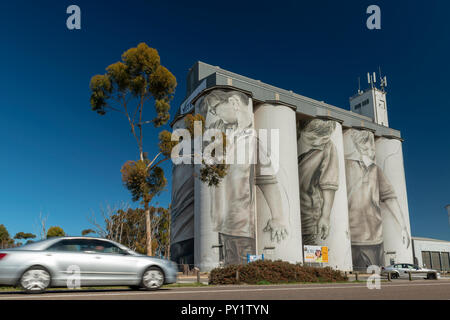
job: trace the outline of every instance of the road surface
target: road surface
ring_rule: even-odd
[[[390,300],[413,299],[450,300],[450,280],[416,280],[411,282],[407,280],[395,280],[391,282],[380,282],[381,288],[369,290],[365,283],[296,284],[288,285],[247,285],[225,286],[191,287],[165,288],[155,291],[109,290],[81,290],[77,291],[57,290],[50,290],[46,293],[33,295],[21,293],[0,293],[0,300],[323,300],[362,300]]]

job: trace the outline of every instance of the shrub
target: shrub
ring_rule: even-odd
[[[342,272],[328,267],[321,268],[317,267],[302,266],[301,264],[293,264],[283,261],[264,261],[260,260],[244,265],[231,265],[221,268],[213,269],[210,273],[209,280],[209,284],[231,284],[244,283],[248,284],[269,283],[281,283],[304,282],[326,282],[347,281],[348,279]],[[239,272],[239,281],[236,276],[238,270]]]

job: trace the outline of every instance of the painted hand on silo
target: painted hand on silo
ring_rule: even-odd
[[[271,240],[279,242],[287,237],[288,233],[284,224],[278,220],[276,219],[270,219],[272,220],[268,220],[266,227],[262,230],[265,232],[270,232],[271,234]]]
[[[410,238],[408,230],[405,228],[403,228],[402,233],[402,240],[404,245],[405,243],[407,249],[408,247],[409,249],[410,242]]]
[[[322,240],[324,240],[328,237],[330,229],[330,222],[329,218],[322,216],[319,220],[317,226],[319,235]]]

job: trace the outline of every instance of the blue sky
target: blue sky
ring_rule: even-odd
[[[89,104],[89,81],[92,75],[104,72],[105,67],[119,59],[123,51],[143,41],[158,50],[163,64],[173,72],[179,83],[172,107],[172,116],[185,96],[185,79],[189,68],[198,60],[347,109],[349,97],[356,92],[358,75],[363,79],[368,71],[377,71],[379,65],[389,78],[388,107],[390,126],[401,131],[405,141],[403,145],[412,234],[450,240],[450,230],[444,206],[450,202],[450,148],[448,87],[450,70],[450,26],[447,21],[450,5],[448,1],[279,1],[204,1],[62,1],[1,1],[0,6],[0,131],[1,143],[0,224],[5,224],[12,235],[20,231],[37,233],[36,224],[40,211],[49,215],[48,224],[61,226],[69,235],[79,235],[82,229],[90,227],[86,217],[107,204],[113,205],[125,201],[135,206],[120,180],[120,167],[127,160],[137,158],[137,148],[124,119],[117,113],[102,117],[91,111]],[[66,29],[66,8],[73,3],[79,5],[82,13],[82,30]],[[381,30],[369,30],[365,27],[366,9],[372,3],[381,7]],[[146,150],[156,150],[157,130],[146,130],[145,146]],[[156,201],[166,206],[170,200],[170,186]],[[170,163],[164,166],[170,182]]]

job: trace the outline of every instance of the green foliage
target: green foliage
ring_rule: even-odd
[[[6,227],[2,224],[0,224],[0,248],[10,248],[15,246],[14,241],[14,240],[10,238],[10,235]]]
[[[107,106],[107,101],[110,96],[112,88],[110,79],[105,75],[95,75],[91,80],[90,87],[92,94],[90,100],[91,105],[93,110],[97,112],[102,115],[103,115],[107,112],[103,109]]]
[[[176,141],[172,141],[172,133],[166,130],[160,132],[159,137],[159,149],[162,155],[166,157],[170,157],[171,155],[172,149],[179,143]]]
[[[131,192],[133,201],[141,200],[145,203],[150,202],[153,197],[163,191],[167,183],[163,170],[159,167],[155,167],[150,172],[148,168],[149,164],[148,158],[143,160],[133,161],[128,161],[121,167],[122,180],[127,189]]]
[[[245,283],[249,284],[268,283],[281,283],[304,282],[326,282],[347,281],[348,279],[342,272],[328,267],[323,268],[303,266],[299,264],[292,264],[288,262],[280,261],[260,260],[244,265],[232,265],[222,268],[213,269],[210,273],[209,280],[209,284],[230,284]],[[239,271],[239,282],[236,278],[236,271]]]
[[[229,165],[223,164],[214,164],[212,165],[206,165],[200,169],[200,177],[199,177],[201,181],[208,184],[208,186],[218,186],[221,180],[226,176]]]
[[[160,64],[160,58],[157,50],[149,47],[144,43],[140,43],[137,47],[131,48],[122,54],[122,60],[107,67],[105,75],[96,75],[91,78],[90,87],[92,91],[90,101],[92,110],[102,115],[106,113],[108,108],[114,110],[113,102],[117,102],[126,110],[126,101],[130,98],[135,98],[138,102],[138,110],[142,110],[144,103],[153,97],[155,105],[155,111],[156,115],[152,121],[155,126],[158,127],[167,123],[170,117],[170,102],[173,97],[177,83],[175,78],[169,70]]]
[[[88,235],[89,234],[96,233],[96,231],[92,229],[84,229],[83,231],[82,229],[81,235],[84,236]]]
[[[10,237],[9,233],[6,228],[3,224],[0,224],[0,241],[4,241],[10,239]]]
[[[186,128],[190,133],[191,137],[194,137],[194,123],[197,121],[201,121],[202,123],[202,131],[204,130],[205,126],[205,118],[200,114],[187,114],[184,119]]]
[[[31,233],[28,233],[21,232],[17,233],[14,237],[14,239],[18,239],[22,240],[22,239],[24,240],[37,238],[35,237],[37,236]]]
[[[14,239],[11,238],[9,233],[6,227],[2,224],[0,224],[0,248],[12,248],[17,246],[21,243],[17,244],[14,242]]]
[[[117,210],[110,215],[105,216],[106,233],[103,236],[108,239],[118,242],[132,249],[139,253],[146,254],[146,231],[145,210],[140,208],[134,209],[130,208],[126,210],[121,209]],[[155,248],[154,252],[158,255],[166,255],[169,253],[170,239],[170,215],[169,210],[161,207],[150,207],[151,225],[153,226],[152,243],[152,247]]]
[[[170,210],[163,208],[155,208],[155,213],[152,217],[156,226],[154,233],[154,238],[156,241],[156,254],[161,255],[168,257],[170,249],[170,229],[171,219]]]
[[[64,231],[61,227],[57,226],[53,226],[49,228],[47,232],[47,238],[58,237],[66,236]]]
[[[119,209],[111,216],[109,221],[105,221],[107,226],[107,233],[106,237],[110,239],[118,242],[142,254],[146,254],[146,235],[145,214],[144,210],[139,208],[133,209],[130,208],[126,210]]]
[[[148,174],[146,161],[139,160],[135,161],[129,160],[122,166],[121,170],[122,176],[122,180],[127,189],[131,192],[133,201],[137,201],[143,197],[147,190],[147,180]]]
[[[220,182],[226,175],[228,171],[229,165],[224,163],[210,164],[205,164],[203,160],[203,165],[200,170],[200,174],[199,179],[210,186],[218,186]],[[194,123],[197,121],[201,121],[202,125],[202,133],[205,128],[205,120],[203,116],[199,114],[189,114],[184,117],[185,125],[186,129],[190,132],[191,137],[194,137]],[[227,143],[227,137],[223,132],[222,136],[223,146],[224,152],[226,149]],[[211,155],[214,156],[214,154]]]

